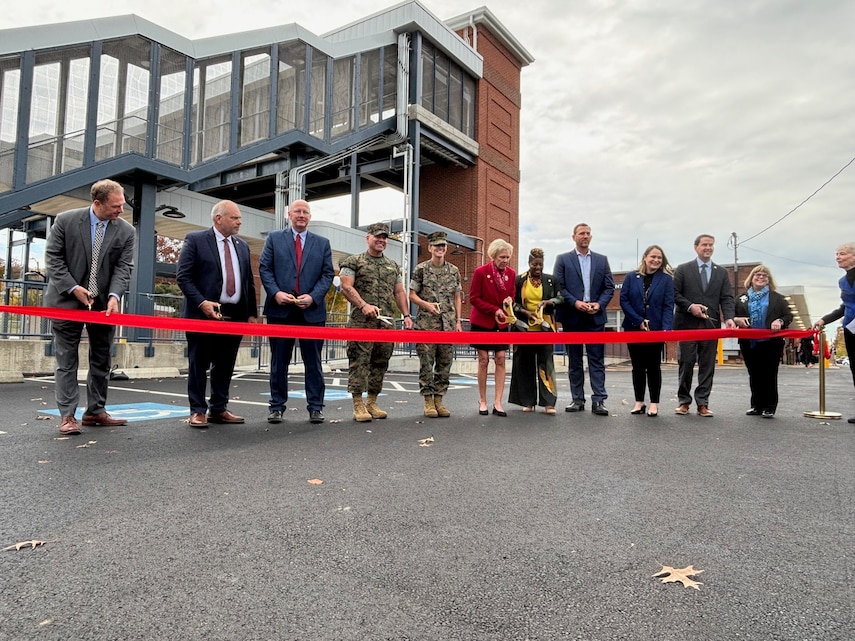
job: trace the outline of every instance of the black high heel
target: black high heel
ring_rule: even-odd
[[[633,415],[639,415],[644,414],[647,408],[646,404],[642,404],[640,408],[636,410],[632,410],[630,413]]]
[[[507,417],[507,413],[506,412],[502,410],[498,410],[494,405],[492,409],[492,414],[496,416],[503,417]]]
[[[479,412],[478,410],[479,415],[485,416],[489,415],[489,411],[486,408],[482,410],[479,405]]]

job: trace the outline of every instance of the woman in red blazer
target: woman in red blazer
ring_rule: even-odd
[[[471,306],[470,321],[471,331],[507,331],[508,327],[507,319],[503,309],[506,305],[510,308],[513,304],[516,273],[509,266],[513,251],[513,247],[503,239],[496,239],[488,245],[487,254],[492,260],[474,271],[470,288],[470,300]],[[506,371],[505,357],[508,345],[473,345],[478,355],[478,364],[477,377],[479,396],[479,415],[489,414],[486,397],[486,388],[490,350],[494,351],[493,359],[495,364],[494,381],[495,394],[492,409],[493,415],[506,417],[507,413],[502,409],[502,399],[504,391]]]

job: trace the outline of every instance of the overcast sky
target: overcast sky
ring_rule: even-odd
[[[813,319],[839,305],[834,249],[840,242],[855,241],[855,162],[799,209],[774,225],[855,157],[855,3],[850,0],[528,0],[477,0],[470,5],[458,0],[426,0],[423,4],[441,20],[486,5],[537,60],[522,71],[523,92],[519,257],[523,263],[531,246],[543,247],[549,269],[558,253],[571,248],[568,229],[581,220],[592,225],[592,249],[608,255],[613,271],[635,268],[639,252],[652,242],[662,245],[672,265],[693,258],[692,240],[701,231],[717,236],[715,261],[732,263],[731,233],[738,234],[740,262],[764,261],[782,285],[804,285]],[[397,3],[385,0],[260,1],[185,3],[161,0],[56,3],[50,0],[7,3],[0,17],[0,29],[132,13],[192,39],[295,22],[319,35]],[[363,220],[401,217],[392,205],[379,201],[370,215],[363,201]],[[347,224],[349,214],[315,206],[317,216]]]

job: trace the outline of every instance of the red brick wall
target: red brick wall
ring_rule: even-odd
[[[504,238],[516,248],[518,243],[519,214],[520,110],[521,104],[520,85],[521,65],[483,25],[478,25],[477,49],[484,59],[483,78],[478,82],[476,136],[479,146],[479,156],[474,167],[457,168],[440,165],[430,165],[422,169],[420,185],[420,217],[484,240],[483,247],[479,244],[475,252],[462,256],[449,254],[448,259],[457,265],[465,279],[464,292],[468,302],[468,284],[473,270],[481,264],[481,253],[494,238]],[[511,265],[517,266],[519,258],[516,251]],[[426,260],[426,253],[422,250],[420,260]],[[468,315],[468,304],[464,313]]]

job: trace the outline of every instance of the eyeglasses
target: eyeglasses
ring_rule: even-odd
[[[769,278],[768,274],[759,272],[754,274],[754,277]]]

